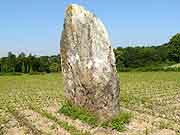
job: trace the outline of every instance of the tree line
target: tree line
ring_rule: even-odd
[[[127,47],[125,48],[119,47],[115,49],[114,50],[116,58],[116,65],[118,70],[120,70],[126,68],[139,68],[162,67],[178,63],[180,63],[180,33],[178,33],[172,37],[169,42],[162,45],[157,46],[145,47]]]
[[[24,73],[41,72],[48,72],[46,73],[52,72],[56,72],[61,71],[60,61],[60,57],[59,55],[47,56],[42,56],[36,57],[38,56],[32,56],[30,53],[27,57],[23,52],[21,53],[17,56],[11,52],[9,52],[7,57],[2,57],[0,60],[0,72],[19,72]]]
[[[171,65],[176,63],[180,63],[180,33],[178,33],[172,37],[169,42],[162,45],[157,46],[145,47],[128,47],[124,48],[120,47],[115,48],[114,51],[116,59],[116,65],[118,70],[120,71],[124,69],[131,68],[138,68],[161,67]],[[34,56],[30,54],[28,55],[22,52],[17,56],[11,52],[9,52],[7,57],[4,57],[0,58],[0,72],[19,72],[23,73],[42,72],[46,72],[48,73],[53,72],[57,72],[61,71],[60,59],[60,55],[46,56]]]

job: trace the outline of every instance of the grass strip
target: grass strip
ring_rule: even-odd
[[[66,100],[63,104],[63,105],[58,112],[70,117],[73,119],[78,119],[82,121],[83,122],[87,123],[93,127],[95,127],[99,126],[105,128],[110,128],[120,132],[124,131],[125,127],[125,124],[128,124],[130,120],[131,116],[131,114],[127,112],[120,112],[119,115],[113,118],[108,120],[102,121],[94,114],[90,112],[86,109],[73,104],[67,101]]]
[[[63,105],[58,112],[70,117],[73,119],[79,119],[83,122],[87,123],[93,127],[94,127],[98,125],[98,119],[96,115],[88,111],[87,109],[74,105],[67,101],[66,100],[63,104]]]

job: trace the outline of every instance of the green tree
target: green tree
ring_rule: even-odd
[[[2,57],[1,60],[1,71],[4,72],[8,72],[8,57]]]
[[[50,69],[51,67],[50,72],[53,67],[54,64],[55,68],[57,66],[59,67],[57,67],[59,72],[60,70],[61,72],[61,64],[60,59],[60,55],[54,55],[49,57]],[[56,64],[55,65],[55,63],[56,63]]]
[[[177,34],[173,36],[170,40],[169,45],[169,59],[174,61],[178,63],[180,63],[180,33],[177,33]]]
[[[16,54],[15,56],[12,52],[8,52],[8,72],[15,72],[16,56]]]
[[[0,58],[0,72],[2,72],[2,63]]]
[[[49,57],[47,56],[41,56],[40,59],[40,65],[39,70],[42,72],[50,72],[49,67]]]
[[[32,59],[32,71],[35,72],[39,72],[40,70],[39,71],[40,65],[40,59],[35,57]]]
[[[49,68],[51,73],[52,72],[56,72],[60,71],[60,67],[58,63],[54,62],[52,63],[51,64]]]
[[[116,59],[116,66],[119,71],[121,68],[124,68],[124,63],[125,59],[124,54],[124,49],[120,47],[119,47],[115,49],[114,50],[114,51]]]
[[[31,55],[33,54],[29,54],[29,56],[27,58],[27,71],[28,73],[33,72],[33,67],[32,69],[33,63],[33,61],[35,58],[36,57]]]

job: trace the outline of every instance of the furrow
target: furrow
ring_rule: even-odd
[[[51,135],[70,135],[70,133],[64,129],[64,128],[60,126],[55,122],[50,119],[47,118],[43,116],[39,113],[34,111],[35,110],[25,109],[27,110],[23,110],[19,111],[19,114],[25,118],[23,119],[26,119],[29,123],[30,121],[31,126],[32,126],[39,131],[38,134]]]

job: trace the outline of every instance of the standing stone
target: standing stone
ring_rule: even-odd
[[[62,33],[61,42],[61,60],[62,68],[64,76],[64,84],[65,94],[66,98],[77,105],[84,107],[97,114],[101,118],[109,118],[119,113],[119,83],[116,70],[115,59],[112,47],[105,27],[101,21],[94,15],[81,6],[74,4],[68,6],[66,10],[64,24],[64,29]]]

